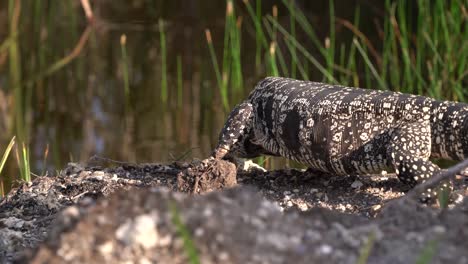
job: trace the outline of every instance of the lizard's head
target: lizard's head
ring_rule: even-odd
[[[216,158],[225,158],[223,157],[231,158],[235,157],[244,158],[252,158],[260,155],[266,151],[263,148],[253,143],[254,138],[253,125],[253,109],[252,104],[248,102],[244,102],[234,108],[230,114],[220,134],[218,144],[214,151],[213,156]]]
[[[259,155],[262,148],[252,143],[251,139],[253,139],[253,132],[250,124],[252,123],[247,121],[245,125],[240,125],[235,127],[231,127],[226,125],[220,133],[219,142],[215,150],[214,151],[213,156],[217,158],[232,158],[236,157],[241,158],[251,158],[255,157]]]
[[[226,156],[228,158],[238,157],[239,158],[254,158],[259,156],[263,154],[267,154],[265,150],[260,146],[252,142],[253,137],[254,136],[249,134],[254,132],[250,131],[247,135],[246,133],[238,142],[236,142]]]

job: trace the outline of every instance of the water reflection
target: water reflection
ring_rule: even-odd
[[[205,28],[210,28],[213,34],[215,47],[221,59],[225,10],[225,1],[146,1],[142,0],[124,1],[92,1],[93,9],[97,18],[95,27],[86,45],[77,59],[53,75],[35,82],[31,88],[31,101],[27,119],[30,126],[30,139],[32,171],[39,175],[46,168],[50,170],[63,167],[68,161],[87,161],[93,154],[129,162],[164,162],[182,157],[186,159],[206,157],[212,150],[227,113],[223,111],[204,35]],[[54,1],[38,5],[24,1],[20,21],[21,33],[19,37],[24,78],[28,79],[43,68],[71,52],[87,24],[78,1]],[[242,58],[245,90],[239,97],[232,100],[231,107],[247,94],[266,72],[255,69],[255,41],[252,34],[253,26],[243,8],[242,1],[237,1],[234,6],[240,9],[239,14],[244,17],[242,41]],[[0,150],[4,150],[13,134],[11,118],[13,114],[12,99],[13,93],[9,87],[7,62],[3,52],[0,61]],[[305,9],[315,24],[320,37],[326,38],[328,1],[294,1]],[[158,21],[161,17],[166,21],[167,57],[169,101],[165,104],[161,103],[161,56]],[[129,108],[125,107],[122,55],[119,39],[123,33],[127,36],[128,67],[130,87]],[[346,18],[352,18],[356,1],[335,1],[337,15]],[[182,100],[178,103],[176,56],[182,57]],[[0,19],[0,39],[6,39],[8,35],[8,20]],[[14,176],[18,174],[13,157],[9,159],[6,176]],[[272,6],[282,1],[262,1],[263,13],[270,12]],[[7,17],[7,0],[0,3],[0,17]],[[289,17],[281,14],[285,10],[280,8],[280,20],[289,21]],[[320,74],[314,71],[311,76],[320,80]],[[44,163],[44,152],[48,149],[48,159]],[[378,10],[379,4],[367,4]],[[370,16],[362,20],[374,21],[374,17]]]

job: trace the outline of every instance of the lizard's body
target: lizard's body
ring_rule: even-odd
[[[362,174],[378,172],[388,167],[393,167],[401,180],[413,186],[423,181],[441,169],[429,161],[430,157],[461,160],[468,156],[468,104],[436,100],[431,98],[393,92],[355,88],[282,78],[269,77],[259,82],[248,98],[232,111],[220,135],[219,143],[214,152],[214,157],[221,158],[226,155],[235,157],[250,158],[265,154],[285,157],[302,163],[312,168],[337,174]]]

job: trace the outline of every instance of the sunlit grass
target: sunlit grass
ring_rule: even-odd
[[[47,48],[45,31],[53,31],[54,24],[51,18],[46,16],[44,1],[34,1],[8,0],[7,4],[8,14],[8,26],[9,36],[0,44],[0,57],[6,53],[8,66],[7,80],[5,89],[7,96],[11,96],[11,102],[9,114],[13,117],[4,136],[15,135],[16,149],[15,147],[16,164],[19,170],[19,177],[15,176],[9,177],[7,182],[0,182],[2,190],[11,190],[12,182],[19,179],[23,181],[31,181],[31,161],[29,144],[31,140],[31,134],[30,127],[37,113],[38,103],[42,109],[53,102],[49,97],[46,79],[63,69],[80,55],[92,31],[91,23],[93,15],[89,5],[86,13],[89,23],[75,45],[65,51],[56,52],[60,56],[51,56],[50,47]],[[64,8],[59,4],[51,4],[49,10],[61,10],[69,15],[77,9],[67,2]],[[43,158],[45,169],[48,152],[48,147]],[[72,13],[71,26],[78,26]],[[78,37],[74,29],[66,32]],[[45,115],[46,123],[51,119],[50,115]],[[10,169],[8,173],[15,174]],[[33,48],[26,48],[29,44]],[[80,3],[89,3],[84,0]],[[72,42],[77,38],[73,37]]]
[[[10,153],[15,143],[15,137],[13,137],[10,141],[7,147],[4,152],[1,160],[0,161],[0,197],[2,197],[5,195],[5,191],[3,181],[2,172]]]
[[[15,154],[20,173],[20,180],[24,181],[25,182],[29,182],[31,181],[30,160],[30,154],[29,147],[24,144],[24,143],[21,145],[17,144],[15,150]]]
[[[227,112],[230,110],[229,103],[227,88],[224,83],[220,68],[218,62],[218,61],[213,44],[211,32],[208,28],[205,32],[207,43],[215,74],[221,97],[222,105],[223,105],[223,109]]]
[[[467,93],[463,88],[463,82],[468,74],[467,69],[468,48],[466,44],[468,37],[467,31],[462,29],[467,19],[466,6],[458,1],[450,1],[438,0],[430,5],[424,0],[410,2],[401,0],[394,2],[386,1],[386,14],[383,25],[382,49],[378,52],[374,46],[359,29],[359,8],[356,9],[355,22],[351,22],[335,17],[334,2],[329,1],[329,10],[330,24],[329,35],[323,42],[318,38],[313,26],[304,13],[292,1],[282,0],[283,3],[301,30],[314,45],[320,57],[313,56],[310,48],[306,47],[296,39],[296,27],[291,25],[288,31],[284,25],[279,24],[274,16],[267,16],[269,23],[283,35],[288,48],[289,55],[294,59],[297,51],[307,60],[324,76],[325,81],[332,83],[349,84],[355,86],[363,86],[367,88],[386,89],[416,94],[423,94],[435,97],[464,101]],[[342,24],[352,32],[355,36],[352,41],[336,46],[335,27],[337,23]],[[408,13],[411,5],[417,5],[419,14],[416,27],[408,18]],[[301,61],[299,57],[294,64],[298,67],[302,77],[308,77],[309,73],[301,68]],[[357,72],[365,73],[358,77]]]

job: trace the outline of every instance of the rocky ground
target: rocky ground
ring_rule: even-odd
[[[151,164],[83,167],[72,163],[57,176],[36,178],[32,183],[21,185],[0,202],[0,262],[9,263],[198,263],[298,263],[468,263],[468,204],[466,184],[459,180],[457,188],[458,202],[443,210],[422,205],[409,199],[400,199],[406,189],[392,174],[386,175],[336,177],[308,171],[289,170],[242,172],[237,173],[233,164],[223,161],[216,164],[199,163],[195,166],[187,163],[176,163],[169,165]]]

